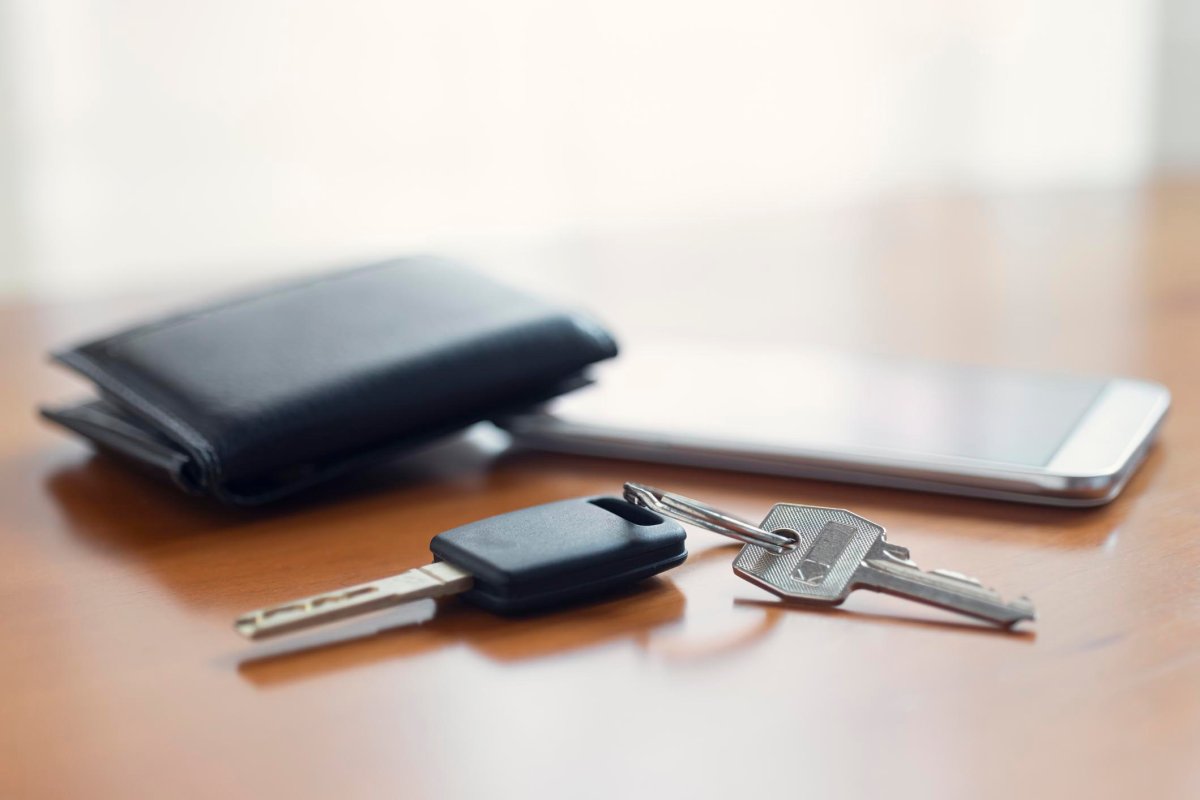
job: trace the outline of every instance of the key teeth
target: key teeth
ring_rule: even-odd
[[[1023,621],[1036,622],[1036,612],[1032,601],[1026,596],[1022,595],[1015,600],[1006,604],[1020,615],[1008,623],[1009,628]],[[986,586],[977,578],[950,570],[938,568],[930,571],[933,573],[954,580],[958,580],[991,593],[998,594],[995,589]]]

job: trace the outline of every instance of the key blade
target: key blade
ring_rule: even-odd
[[[296,631],[422,599],[439,597],[464,592],[473,585],[473,577],[459,568],[442,561],[376,581],[347,587],[242,614],[234,623],[235,630],[249,639],[256,640]]]
[[[909,562],[900,562],[887,557],[865,559],[854,576],[856,586],[913,600],[1005,627],[1010,627],[1022,621],[1035,619],[1035,611],[1030,599],[1023,597],[1006,603],[998,593],[963,575],[943,570],[925,572]]]

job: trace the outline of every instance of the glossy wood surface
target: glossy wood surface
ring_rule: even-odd
[[[591,236],[476,259],[600,311],[629,347],[651,339],[819,344],[990,363],[1141,376],[1168,384],[1175,403],[1156,450],[1119,500],[1097,510],[1063,510],[714,471],[504,451],[476,438],[454,442],[281,507],[247,513],[211,507],[125,469],[36,420],[34,405],[80,394],[83,385],[45,363],[45,350],[167,306],[167,298],[5,306],[0,317],[4,378],[0,402],[0,798],[214,797],[233,798],[987,796],[1200,797],[1200,184],[1175,182],[1139,190],[999,198],[910,198],[832,214],[808,212]],[[692,532],[687,564],[623,597],[549,616],[505,621],[453,604],[422,625],[289,651],[241,642],[230,623],[243,610],[420,565],[433,533],[486,515],[584,493],[618,493],[623,480],[643,480],[758,518],[777,500],[844,506],[880,523],[926,567],[944,566],[979,576],[1003,592],[1034,597],[1041,618],[1024,633],[1001,633],[901,600],[860,592],[839,610],[785,606],[730,573],[736,547],[707,532]],[[390,618],[429,616],[424,605]]]

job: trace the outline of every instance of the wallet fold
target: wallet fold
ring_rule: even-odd
[[[56,360],[93,381],[101,398],[66,408],[42,409],[43,416],[108,450],[166,477],[182,489],[230,503],[250,505],[271,501],[358,467],[388,458],[477,422],[521,410],[585,383],[588,365],[616,354],[615,340],[594,321],[440,259],[412,257],[322,276],[166,317],[54,354]]]

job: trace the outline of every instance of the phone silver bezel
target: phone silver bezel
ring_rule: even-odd
[[[1170,403],[1170,393],[1159,384],[1127,379],[1112,379],[1045,467],[999,463],[961,457],[867,448],[846,448],[836,451],[787,447],[741,446],[703,436],[673,437],[650,431],[628,430],[564,420],[544,412],[513,416],[500,423],[522,443],[543,449],[580,454],[739,470],[1052,505],[1098,506],[1114,499],[1144,458]]]

